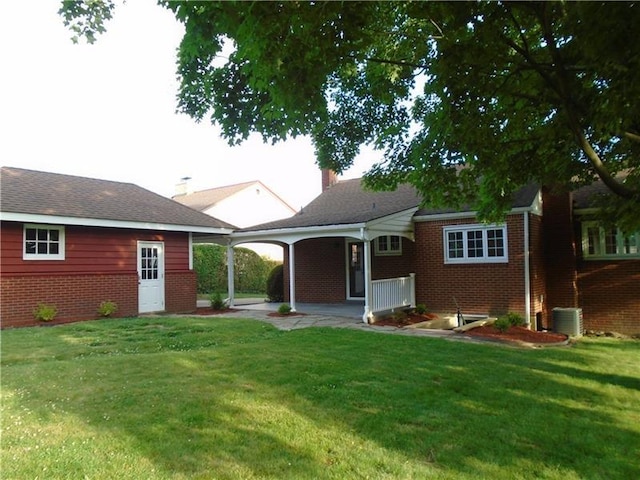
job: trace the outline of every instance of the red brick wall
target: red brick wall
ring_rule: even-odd
[[[524,272],[523,216],[520,214],[507,216],[508,263],[452,264],[444,264],[443,226],[450,225],[476,223],[474,218],[444,221],[415,222],[416,240],[416,303],[424,303],[429,310],[446,313],[455,313],[456,307],[454,300],[455,297],[463,313],[500,315],[509,312],[515,312],[524,316],[525,310],[524,299],[525,295]]]
[[[409,239],[401,237],[402,245],[402,255],[396,256],[392,255],[388,256],[381,256],[375,255],[375,242],[372,242],[372,280],[408,276],[409,273],[416,273],[414,264],[415,256],[415,243]]]
[[[346,297],[345,247],[343,238],[321,238],[298,241],[294,246],[296,302],[319,303],[336,303],[343,302]],[[285,259],[284,263],[285,273],[285,301],[289,301],[288,248],[285,248]]]
[[[182,313],[195,311],[197,304],[197,284],[195,271],[186,271],[178,272],[167,272],[165,276],[165,311],[173,313]]]
[[[346,300],[346,243],[348,239],[334,237],[304,240],[295,244],[296,282],[296,301],[312,303],[340,303]],[[402,237],[402,255],[396,256],[379,256],[375,255],[372,241],[372,279],[392,278],[402,276],[406,276],[414,271],[415,243]],[[289,295],[288,248],[284,249],[284,267],[285,301],[290,301]]]
[[[544,319],[544,324],[550,327],[552,318],[552,311],[554,307],[572,308],[578,306],[578,293],[576,267],[576,245],[572,213],[572,202],[570,193],[553,195],[546,188],[543,192],[543,216],[546,293]]]
[[[582,308],[584,328],[588,330],[605,331],[613,331],[629,335],[640,333],[640,260],[600,261],[578,261],[578,275],[577,280],[579,292],[578,306]]]
[[[536,322],[536,326],[544,326],[545,321],[544,312],[545,301],[547,297],[546,290],[546,273],[544,255],[544,243],[542,219],[540,216],[529,213],[529,254],[530,261],[529,265],[530,273],[530,287],[531,315],[537,317]]]
[[[0,315],[2,327],[35,325],[41,323],[34,319],[33,310],[41,303],[57,306],[56,320],[82,320],[98,318],[97,309],[100,302],[108,300],[115,302],[119,307],[114,317],[137,316],[138,308],[137,290],[138,286],[137,274],[133,274],[78,275],[47,275],[3,276],[0,280]]]

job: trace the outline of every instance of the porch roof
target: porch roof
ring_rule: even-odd
[[[237,230],[232,235],[232,244],[236,244],[255,241],[285,243],[291,244],[301,239],[338,236],[370,240],[382,235],[399,235],[413,239],[413,229],[412,218],[420,205],[420,197],[413,187],[402,184],[397,190],[388,192],[377,192],[364,190],[361,184],[361,179],[339,181],[292,217]]]

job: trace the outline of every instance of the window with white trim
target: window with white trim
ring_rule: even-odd
[[[506,263],[508,259],[507,236],[506,226],[491,225],[486,226],[476,225],[460,225],[443,227],[444,247],[444,263]]]
[[[636,232],[629,235],[624,235],[622,231],[615,227],[606,227],[601,226],[595,222],[585,222],[582,226],[582,246],[583,254],[586,259],[611,258],[640,258],[640,232]]]
[[[23,260],[65,260],[65,232],[64,227],[60,226],[29,224],[25,224],[23,231]]]
[[[396,235],[388,235],[375,238],[375,254],[380,256],[387,255],[402,255],[402,246],[401,237]]]

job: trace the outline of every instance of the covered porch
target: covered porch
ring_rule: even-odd
[[[229,238],[227,246],[228,257],[227,264],[233,266],[233,246],[253,242],[281,244],[285,250],[285,297],[293,312],[314,313],[361,318],[363,322],[370,323],[375,314],[400,308],[415,306],[415,274],[410,273],[407,260],[389,256],[383,259],[375,258],[379,264],[402,265],[396,268],[380,268],[375,279],[372,274],[374,241],[382,237],[387,241],[394,236],[400,244],[404,238],[412,245],[414,240],[412,217],[416,210],[412,208],[366,222],[338,225],[320,225],[272,229],[236,231]],[[231,266],[228,277],[229,306],[240,306],[234,296],[234,272]],[[317,293],[312,301],[308,301],[312,296],[308,292],[327,288],[327,284],[331,284],[331,300]],[[255,304],[249,308],[277,309],[278,304]],[[396,275],[387,275],[394,271]]]

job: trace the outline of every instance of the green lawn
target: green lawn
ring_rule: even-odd
[[[318,327],[284,333],[259,321],[215,318],[181,319],[156,318],[104,320],[57,326],[2,331],[2,479],[245,479],[260,478],[283,479],[426,479],[640,479],[640,341],[586,338],[573,347],[536,350]]]

